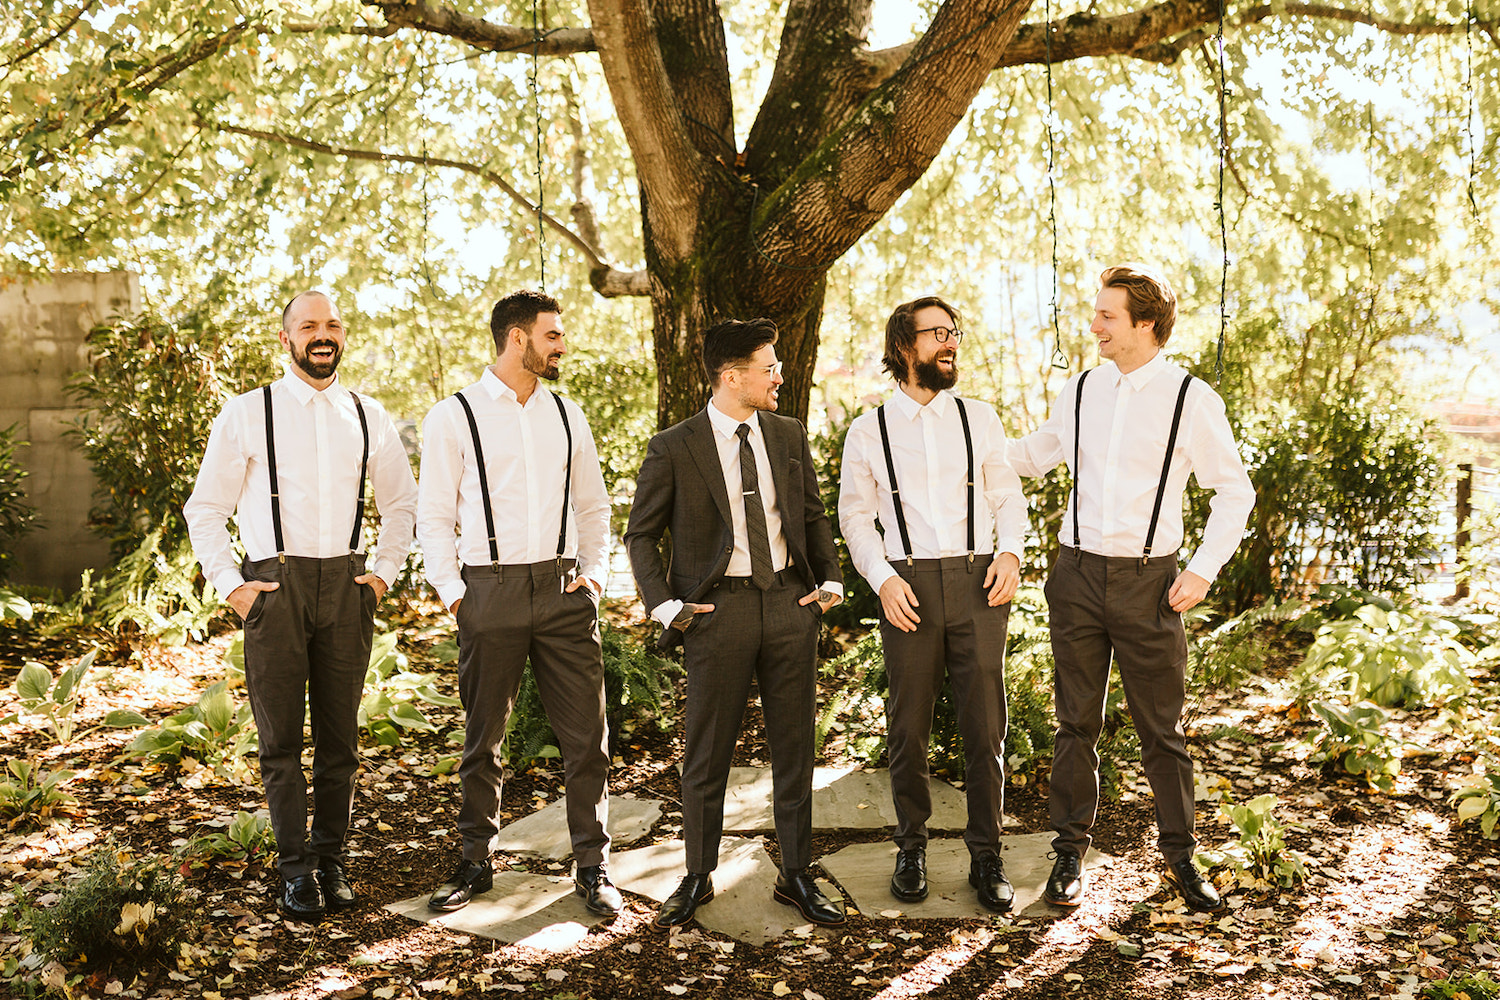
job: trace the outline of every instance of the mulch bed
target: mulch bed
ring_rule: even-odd
[[[550,997],[785,996],[830,1000],[1003,996],[1031,1000],[1073,995],[1217,998],[1411,995],[1412,984],[1463,970],[1500,968],[1493,911],[1500,906],[1500,847],[1457,825],[1447,800],[1463,743],[1420,729],[1429,752],[1409,759],[1394,793],[1382,795],[1324,775],[1295,750],[1294,737],[1309,726],[1277,698],[1270,679],[1204,702],[1191,749],[1204,771],[1222,779],[1238,801],[1267,790],[1281,796],[1289,846],[1309,856],[1313,878],[1298,888],[1245,887],[1232,891],[1233,915],[1214,920],[1185,913],[1157,877],[1154,818],[1142,781],[1101,806],[1096,845],[1118,860],[1092,880],[1084,907],[1053,919],[878,919],[854,914],[844,929],[799,933],[758,948],[694,928],[668,935],[649,927],[656,904],[627,890],[627,911],[565,952],[545,953],[415,923],[382,911],[382,905],[431,891],[457,858],[458,783],[429,773],[433,761],[456,752],[445,735],[462,724],[460,710],[428,707],[438,733],[410,732],[397,750],[370,748],[361,776],[350,843],[351,873],[364,902],[351,912],[310,925],[285,921],[274,904],[281,885],[273,864],[216,861],[184,870],[205,915],[191,962],[146,971],[136,981],[100,972],[74,987],[75,995],[234,998],[537,994]],[[18,722],[0,726],[4,754],[78,772],[69,789],[79,802],[73,813],[43,831],[14,830],[0,847],[6,879],[44,902],[67,882],[83,855],[110,834],[139,854],[167,854],[237,810],[262,808],[258,785],[214,782],[187,769],[126,764],[115,758],[130,734],[102,729],[56,747],[46,733]],[[95,644],[104,646],[79,714],[92,720],[123,706],[158,719],[192,702],[200,689],[219,677],[226,635],[176,650],[134,645],[95,631],[44,637],[27,628],[0,630],[0,718],[15,710],[12,682],[26,658],[55,664]],[[615,738],[611,793],[660,798],[675,812],[682,732],[645,726]],[[524,769],[505,783],[502,808],[515,819],[560,796],[561,765],[555,760]],[[1046,774],[1009,792],[1007,829],[1025,833],[1047,829]],[[878,831],[819,831],[813,843],[817,855],[888,836]],[[751,705],[735,764],[764,764],[757,709]],[[1206,806],[1198,812],[1204,846],[1224,841],[1228,831]],[[410,645],[415,669],[438,671],[452,691],[452,668],[429,663],[421,643]],[[568,864],[500,856],[515,867],[565,875]],[[1224,722],[1239,726],[1253,742],[1202,739]],[[8,958],[25,949],[12,923],[0,938]],[[676,832],[669,814],[651,831],[647,843],[670,839]],[[835,740],[825,747],[825,763],[848,763]]]

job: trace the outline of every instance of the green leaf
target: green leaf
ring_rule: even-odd
[[[134,710],[128,709],[116,709],[107,714],[101,724],[106,727],[117,728],[131,728],[147,725],[151,722],[147,717]]]
[[[224,681],[219,681],[206,690],[199,700],[198,705],[202,720],[213,734],[227,733],[234,716],[233,700],[228,691]]]
[[[92,649],[75,664],[61,674],[53,694],[54,700],[60,704],[66,702],[76,687],[93,664],[98,652],[97,649]]]
[[[43,664],[28,660],[22,667],[15,682],[17,692],[24,703],[45,701],[52,686],[52,675]]]
[[[1460,800],[1457,810],[1457,817],[1462,822],[1471,820],[1485,813],[1490,806],[1487,797],[1480,795],[1473,795]]]

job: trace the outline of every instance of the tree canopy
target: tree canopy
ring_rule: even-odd
[[[1218,333],[1220,201],[1233,268],[1225,291],[1232,316],[1258,321],[1290,364],[1319,362],[1328,378],[1417,332],[1460,336],[1454,303],[1488,303],[1479,261],[1492,233],[1498,37],[1492,4],[1419,4],[1101,3],[1081,10],[994,0],[919,4],[908,40],[885,48],[870,45],[871,0],[484,3],[387,0],[38,1],[1,16],[0,197],[12,269],[116,266],[137,268],[163,303],[217,296],[271,316],[270,297],[315,280],[352,292],[376,337],[360,362],[428,401],[464,384],[487,351],[481,303],[513,285],[545,283],[568,303],[570,321],[623,350],[651,350],[658,373],[660,423],[698,408],[705,392],[693,349],[706,324],[725,315],[769,315],[780,323],[788,381],[783,408],[805,414],[814,387],[878,353],[878,316],[912,293],[941,289],[981,316],[993,349],[971,353],[993,385],[1026,386],[1016,405],[1030,413],[1052,373],[1051,260],[1056,257],[1062,354],[1081,356],[1075,320],[1101,263],[1124,255],[1159,260],[1181,279],[1190,332]]]

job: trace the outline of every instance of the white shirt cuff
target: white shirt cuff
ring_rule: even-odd
[[[658,622],[665,628],[670,627],[671,623],[683,608],[684,602],[674,599],[662,603],[652,610],[651,617]]]

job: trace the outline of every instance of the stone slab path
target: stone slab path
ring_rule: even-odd
[[[930,896],[921,903],[901,903],[887,890],[896,848],[888,842],[852,845],[820,861],[847,893],[846,906],[871,918],[988,917],[968,883],[968,853],[960,837],[936,837],[940,831],[960,831],[967,824],[964,794],[944,781],[932,780],[934,815],[929,825],[935,835],[928,848]],[[388,910],[417,920],[511,943],[552,950],[568,949],[603,919],[589,913],[574,893],[571,875],[552,876],[522,872],[496,872],[494,888],[452,914],[429,911],[426,894],[387,906]],[[749,943],[763,944],[807,923],[796,909],[772,900],[776,869],[760,840],[726,835],[722,841],[719,867],[714,873],[716,898],[700,907],[695,918],[700,926]],[[612,882],[624,890],[661,903],[676,887],[684,872],[683,845],[679,839],[629,850],[618,849],[644,836],[663,815],[660,801],[619,796],[611,799],[609,827],[614,844],[609,865]],[[814,776],[814,826],[818,829],[878,829],[894,825],[887,771],[819,767]],[[1005,836],[1002,851],[1007,873],[1017,892],[1016,911],[1043,914],[1052,909],[1038,899],[1050,870],[1050,833]],[[501,830],[499,845],[504,852],[558,859],[570,854],[564,802],[557,801]],[[768,768],[733,768],[726,797],[725,831],[772,832],[771,774]],[[835,901],[844,895],[826,880],[819,884]],[[1109,858],[1091,854],[1090,871],[1108,864]]]

